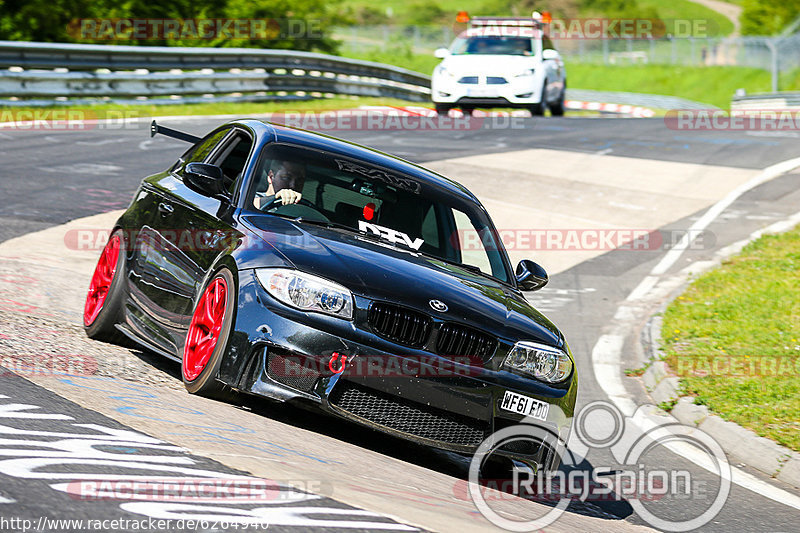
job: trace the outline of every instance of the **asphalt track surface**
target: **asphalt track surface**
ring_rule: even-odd
[[[141,178],[166,167],[186,148],[184,143],[160,137],[149,139],[146,122],[124,128],[86,131],[0,131],[0,241],[93,214],[126,207]],[[525,128],[447,132],[411,132],[339,131],[330,133],[422,163],[464,156],[539,148],[620,156],[648,161],[669,161],[757,169],[800,155],[796,134],[767,135],[738,132],[680,132],[667,129],[661,119],[551,118],[525,120]],[[605,398],[591,371],[591,350],[619,305],[664,254],[663,249],[633,254],[614,250],[577,265],[553,277],[547,290],[529,297],[566,333],[580,372],[579,407]],[[714,239],[699,249],[686,251],[673,272],[693,262],[707,260],[721,247],[744,238],[753,231],[795,213],[800,205],[800,174],[790,172],[743,195],[708,228]],[[734,484],[724,508],[702,531],[795,531],[799,511]],[[46,509],[51,515],[76,517],[74,501],[39,481],[27,479],[10,482],[4,479],[0,493],[0,516],[38,516]],[[119,428],[118,424],[21,379],[6,380],[0,393],[12,399],[2,401],[41,406],[41,412],[59,413],[73,417],[76,423],[96,423]],[[351,439],[359,446],[462,478],[466,475],[463,462],[437,454],[408,454],[388,446],[369,433],[356,433]],[[717,485],[716,477],[669,450],[654,450],[646,462],[689,472],[700,489],[712,492]],[[648,508],[666,518],[678,519],[697,515],[710,505],[706,497],[653,501]],[[594,503],[614,520],[646,525],[626,501]],[[172,120],[168,125],[203,135],[222,119]],[[579,468],[606,466],[613,469],[617,462],[606,450],[593,450]],[[80,509],[87,517],[121,517],[118,503],[100,504]],[[201,457],[190,458],[199,466],[230,474],[243,474]],[[797,496],[797,490],[744,467],[749,473]],[[667,229],[687,228],[701,213],[673,221]],[[639,404],[650,403],[643,388],[628,386]],[[626,363],[636,367],[636,346],[626,346]],[[376,518],[375,528],[391,527],[389,519]],[[347,507],[333,500],[323,499],[324,506]],[[163,372],[175,371],[167,365]]]

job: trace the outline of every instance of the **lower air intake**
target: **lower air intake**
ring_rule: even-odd
[[[477,421],[435,409],[376,391],[345,382],[338,385],[333,392],[329,401],[340,409],[380,426],[421,438],[457,445],[477,447],[484,439],[487,427]]]
[[[305,392],[310,392],[313,388],[321,374],[308,366],[304,365],[302,360],[296,356],[286,355],[270,352],[268,356],[267,371],[269,377],[278,382],[289,387]]]

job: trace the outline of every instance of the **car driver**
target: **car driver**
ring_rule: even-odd
[[[299,203],[302,197],[300,190],[302,190],[306,176],[306,169],[304,164],[288,161],[281,161],[275,160],[267,174],[270,191],[269,188],[264,195],[260,195],[256,198],[257,208],[262,209],[269,205],[276,200],[280,200],[281,205],[287,205]]]

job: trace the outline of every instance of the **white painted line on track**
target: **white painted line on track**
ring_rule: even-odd
[[[741,184],[712,206],[693,224],[674,248],[669,251],[629,295],[618,309],[614,317],[615,324],[610,332],[600,336],[592,351],[593,370],[597,383],[610,400],[643,431],[664,423],[652,415],[647,415],[640,411],[625,387],[622,376],[622,347],[633,325],[639,320],[634,305],[666,296],[686,279],[691,271],[696,273],[698,265],[691,265],[672,277],[662,281],[660,277],[674,265],[698,234],[707,227],[726,209],[745,193],[762,184],[800,167],[800,158],[794,158],[770,166],[751,179]],[[731,465],[731,481],[742,487],[787,506],[800,509],[800,498]],[[733,244],[718,251],[717,256],[724,257],[739,250],[747,243],[764,234],[785,231],[800,222],[800,212],[791,217],[751,234],[748,238]],[[676,454],[715,474],[704,453],[689,446],[666,445]],[[712,260],[707,266],[714,266]]]
[[[696,236],[712,222],[728,207],[743,194],[756,187],[800,166],[800,158],[795,158],[769,166],[756,176],[732,190],[728,195],[714,205],[699,219],[695,222],[683,236],[679,243],[663,257],[661,261],[652,269],[651,274],[657,276],[663,274],[673,265]]]

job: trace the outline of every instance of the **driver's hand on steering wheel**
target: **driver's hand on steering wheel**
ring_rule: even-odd
[[[282,189],[275,194],[275,199],[281,201],[281,205],[285,205],[294,204],[298,203],[302,198],[302,194],[298,192],[291,189]]]

